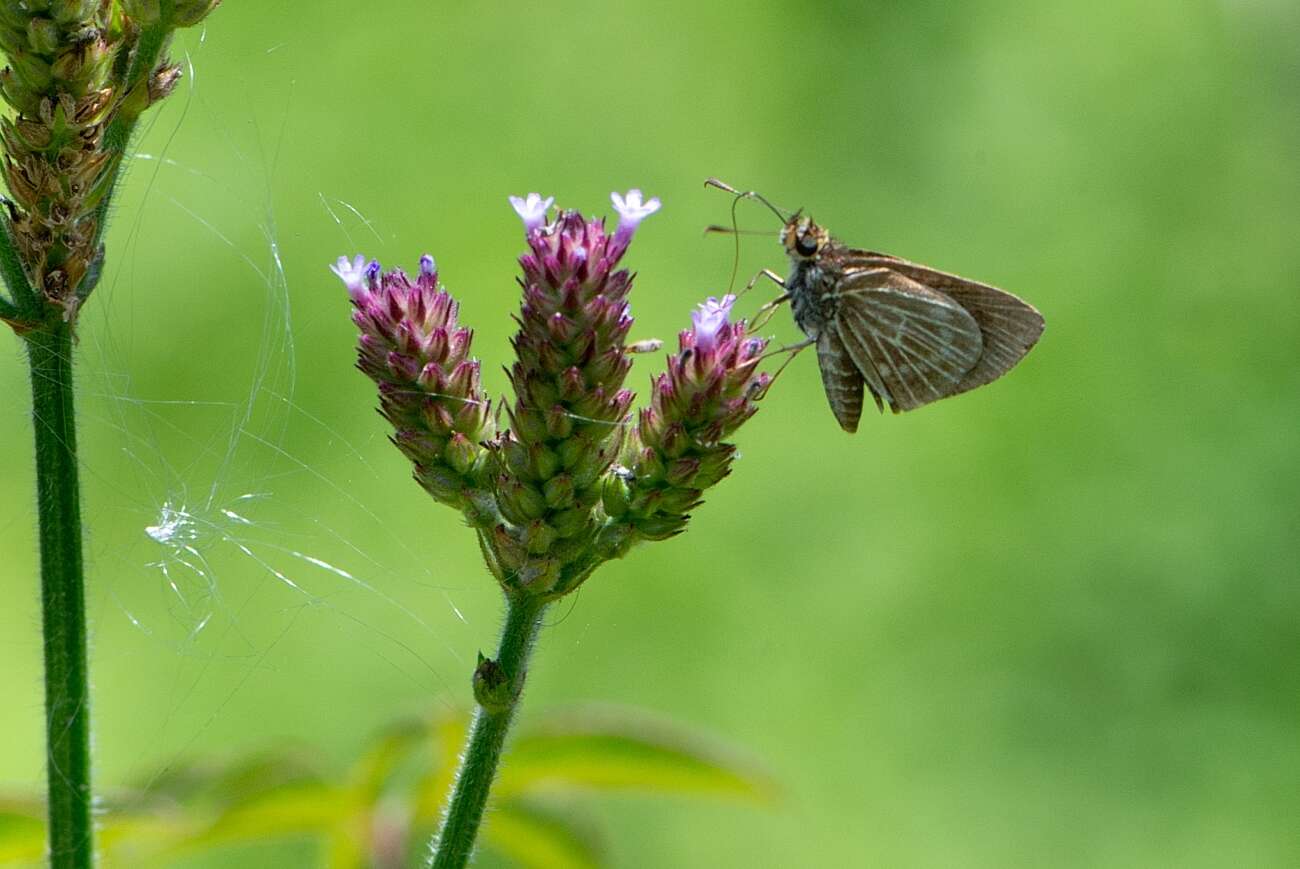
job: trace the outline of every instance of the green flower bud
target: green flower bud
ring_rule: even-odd
[[[529,553],[535,555],[540,555],[548,553],[554,544],[558,536],[555,528],[540,519],[536,519],[523,529],[523,537],[524,543]]]
[[[35,116],[39,111],[41,97],[39,93],[28,88],[11,66],[0,70],[0,93],[8,103],[21,113],[28,116]]]
[[[637,539],[630,525],[623,523],[613,523],[602,528],[596,542],[597,550],[602,557],[610,560],[623,557],[629,551]]]
[[[520,477],[530,474],[529,450],[525,444],[513,438],[505,437],[496,452],[505,470],[510,474]]]
[[[466,475],[472,468],[482,449],[462,433],[456,431],[449,440],[445,449],[444,456],[448,464],[459,474]]]
[[[554,451],[547,448],[540,443],[536,443],[530,449],[530,460],[531,469],[535,479],[542,481],[548,480],[560,470],[560,460]]]
[[[662,481],[666,477],[667,469],[658,452],[648,447],[640,452],[634,471],[636,479],[641,485],[652,485]]]
[[[512,416],[512,428],[516,435],[523,441],[532,442],[543,440],[547,435],[547,427],[543,412],[532,408],[517,407]]]
[[[40,57],[29,52],[19,51],[10,55],[10,67],[13,71],[20,87],[33,92],[44,92],[51,86],[53,79],[50,63]]]
[[[53,19],[63,25],[69,25],[84,22],[88,23],[94,20],[96,8],[101,5],[99,0],[54,0],[49,5],[50,14]]]
[[[545,500],[539,491],[533,486],[515,477],[503,477],[499,484],[498,499],[503,515],[513,523],[522,525],[542,516],[546,511]]]
[[[124,13],[138,25],[146,26],[157,22],[161,16],[161,9],[159,0],[120,0]]]
[[[668,483],[673,486],[686,486],[695,478],[701,464],[700,459],[692,457],[685,457],[673,461],[667,468],[665,477]]]
[[[497,662],[479,653],[477,665],[472,678],[473,691],[476,702],[489,712],[501,712],[510,708],[514,701],[516,695],[505,672]]]
[[[559,445],[558,452],[561,467],[567,470],[574,468],[583,458],[586,454],[594,449],[590,440],[582,435],[575,434]]]
[[[614,473],[610,473],[603,478],[601,496],[602,505],[607,515],[616,519],[625,516],[629,508],[630,501],[628,485],[621,475]]]
[[[223,1],[221,0],[176,0],[174,7],[172,21],[176,27],[187,27],[195,25],[201,21]]]
[[[546,415],[546,427],[548,436],[556,440],[563,440],[570,436],[574,427],[574,421],[572,415],[559,405],[554,405]]]
[[[590,519],[589,511],[580,507],[577,507],[553,513],[549,518],[550,523],[561,537],[567,538],[575,536],[586,527]]]
[[[498,524],[492,529],[491,538],[494,551],[498,558],[502,568],[509,572],[519,571],[527,558],[527,554],[525,549],[504,524]]]
[[[526,561],[507,578],[509,585],[514,589],[533,595],[545,595],[553,590],[561,575],[563,566],[556,558],[535,558]]]
[[[635,527],[642,536],[650,540],[663,540],[674,536],[684,530],[687,520],[686,516],[659,515],[647,517],[636,520]]]
[[[543,493],[547,506],[553,509],[564,509],[572,506],[574,499],[574,487],[572,478],[565,474],[558,474],[546,482],[543,487]]]
[[[41,17],[34,17],[27,23],[26,34],[27,40],[32,50],[38,53],[46,55],[54,54],[61,43],[62,34],[61,30],[53,20]]]
[[[452,468],[439,464],[417,465],[414,473],[416,480],[437,500],[457,507],[461,500],[461,491],[464,486],[464,480]]]

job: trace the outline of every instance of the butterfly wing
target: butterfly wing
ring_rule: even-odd
[[[1037,342],[1045,327],[1044,318],[1034,307],[1010,293],[995,287],[885,254],[857,250],[849,260],[849,270],[867,270],[886,268],[953,299],[973,316],[979,326],[983,341],[983,351],[977,363],[950,394],[958,394],[986,384],[1000,377],[1017,364]]]
[[[831,408],[838,422],[845,431],[851,433],[856,432],[863,407],[864,387],[863,377],[845,348],[836,326],[833,322],[819,334],[817,342],[818,361],[825,392]],[[881,400],[873,387],[878,406]]]
[[[834,290],[835,311],[834,330],[878,402],[887,401],[894,412],[915,409],[961,391],[968,374],[977,366],[984,348],[980,327],[972,313],[950,297],[887,267],[859,269],[848,268]]]

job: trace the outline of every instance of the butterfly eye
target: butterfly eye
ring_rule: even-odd
[[[797,253],[802,256],[809,257],[813,256],[817,252],[818,246],[815,237],[808,235],[801,235],[796,240],[795,248]]]

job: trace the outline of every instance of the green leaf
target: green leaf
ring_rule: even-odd
[[[326,869],[368,869],[371,865],[365,846],[364,831],[360,830],[355,831],[341,830],[332,835],[326,840],[321,865]]]
[[[349,774],[360,799],[371,802],[379,797],[392,774],[414,750],[427,747],[431,727],[426,720],[415,718],[399,721],[384,729],[372,743],[370,747],[354,764]]]
[[[776,789],[770,778],[749,761],[702,735],[634,711],[591,707],[554,716],[525,733],[509,748],[493,795],[500,800],[536,791],[587,789],[633,789],[661,793],[712,795],[766,802],[774,800]]]
[[[250,756],[224,760],[202,761],[176,766],[150,783],[146,794],[153,801],[167,800],[181,803],[192,809],[199,805],[219,809],[242,804],[259,795],[274,792],[289,786],[321,783],[322,777],[302,751],[281,750],[262,751]]]
[[[459,755],[465,743],[468,732],[469,716],[462,712],[441,716],[430,724],[430,739],[433,745],[435,764],[418,786],[413,815],[416,823],[428,823],[440,817],[441,812],[455,778]]]
[[[357,804],[351,789],[322,784],[305,784],[286,787],[275,792],[263,794],[231,808],[210,825],[184,840],[178,847],[186,850],[304,835],[322,836],[328,835],[357,820]]]
[[[483,844],[511,860],[524,869],[599,869],[604,863],[595,837],[575,824],[573,820],[522,802],[513,802],[499,805],[489,813],[481,833]]]
[[[99,820],[97,843],[100,854],[100,865],[106,869],[113,867],[135,867],[145,865],[147,861],[169,851],[194,834],[195,824],[191,814],[182,812],[120,813],[110,811]]]

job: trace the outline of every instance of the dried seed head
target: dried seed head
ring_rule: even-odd
[[[120,142],[110,150],[105,145],[105,128],[114,118],[126,123],[173,90],[181,70],[164,60],[152,68],[137,63],[139,40],[148,26],[169,28],[160,38],[164,47],[172,28],[195,23],[217,5],[213,0],[170,0],[165,8],[156,0],[0,0],[0,47],[9,63],[0,73],[0,96],[17,110],[17,116],[0,122],[0,139],[4,152],[4,175],[16,206],[7,225],[37,299],[23,315],[30,327],[45,320],[51,311],[71,318],[94,287],[101,210],[112,186],[122,154]]]

